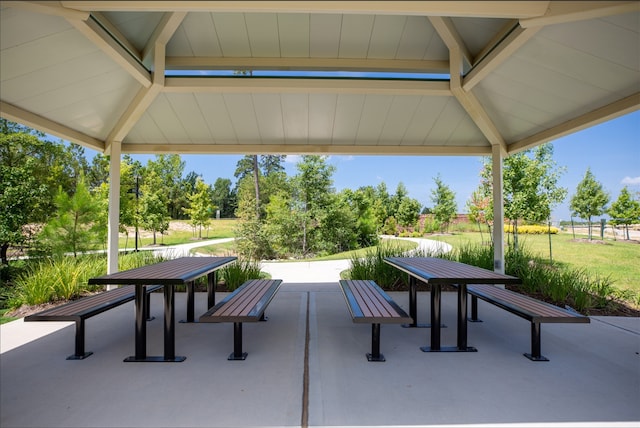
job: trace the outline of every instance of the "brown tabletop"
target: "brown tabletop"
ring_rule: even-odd
[[[174,285],[187,284],[187,322],[194,322],[194,283],[197,278],[207,275],[208,279],[207,283],[208,307],[215,306],[215,271],[220,268],[235,261],[237,257],[184,257],[89,279],[88,284],[119,285],[132,284],[136,286],[135,296],[136,317],[135,340],[135,356],[129,357],[124,361],[149,361],[178,362],[183,361],[187,357],[175,356],[175,307],[174,303],[175,291]],[[164,285],[164,356],[158,357],[150,357],[146,355],[146,324],[144,307],[145,303],[145,285]]]
[[[482,268],[444,259],[428,257],[387,257],[384,261],[409,275],[410,312],[413,322],[409,327],[418,327],[417,318],[417,305],[416,280],[420,280],[431,285],[431,332],[430,347],[421,347],[424,352],[437,352],[450,351],[463,352],[476,351],[475,347],[467,347],[467,312],[466,305],[467,301],[466,290],[467,284],[520,284],[521,282],[519,278],[487,270]],[[441,304],[441,286],[444,284],[457,286],[458,298],[457,346],[441,348],[440,341],[441,318],[440,314]]]

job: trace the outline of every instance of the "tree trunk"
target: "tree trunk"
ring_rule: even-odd
[[[256,202],[256,219],[260,220],[260,197],[259,180],[258,155],[253,155],[253,168],[254,182]]]
[[[8,243],[3,243],[0,247],[0,255],[1,263],[4,265],[8,265],[8,256],[7,256],[9,245]]]

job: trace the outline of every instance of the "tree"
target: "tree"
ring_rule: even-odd
[[[153,169],[159,178],[164,192],[167,205],[167,211],[170,217],[175,219],[179,218],[183,212],[182,208],[188,205],[187,197],[188,189],[184,186],[183,175],[185,166],[185,162],[181,160],[180,156],[176,154],[165,155],[155,155],[155,160],[148,161],[147,165],[147,169]]]
[[[15,123],[0,118],[0,204],[3,210],[0,220],[0,258],[3,264],[8,264],[8,250],[10,246],[18,246],[27,243],[35,234],[33,224],[46,222],[55,210],[54,199],[58,188],[62,183],[64,191],[71,191],[68,187],[70,181],[66,178],[70,174],[67,162],[70,158],[63,145],[41,140],[45,135]]]
[[[457,212],[457,206],[455,200],[455,193],[444,183],[439,175],[433,179],[436,185],[436,189],[432,190],[432,195],[431,199],[434,204],[433,213],[436,221],[447,230],[450,223],[456,216]]]
[[[512,155],[504,159],[503,181],[504,210],[506,218],[510,219],[514,226],[514,249],[518,250],[518,226],[519,220],[538,222],[549,218],[552,206],[563,200],[566,194],[566,189],[557,186],[557,180],[563,169],[557,169],[552,159],[553,149],[552,144],[544,144],[534,149]],[[481,186],[485,194],[491,194],[491,202],[492,200],[491,160],[485,157],[483,169],[481,173]]]
[[[224,178],[217,178],[214,184],[212,192],[212,199],[213,203],[220,211],[220,216],[223,218],[230,218],[234,216],[234,213],[237,206],[237,198],[235,193],[231,187],[231,180]]]
[[[615,225],[623,225],[626,232],[626,239],[630,240],[629,231],[629,225],[640,222],[640,202],[633,199],[627,187],[625,186],[620,193],[617,200],[612,203],[611,206],[607,212],[611,218],[610,222]]]
[[[198,178],[194,192],[188,195],[188,199],[190,203],[190,207],[182,209],[190,216],[192,226],[199,228],[198,238],[202,238],[202,226],[209,226],[211,214],[213,208],[211,200],[211,189],[209,185],[205,184],[201,178]]]
[[[76,257],[80,253],[94,248],[105,241],[107,229],[106,224],[106,217],[101,217],[100,213],[105,211],[103,203],[97,198],[92,195],[87,186],[83,174],[78,180],[74,194],[70,196],[60,186],[55,201],[57,209],[55,216],[47,223],[41,234],[43,242],[55,254],[61,255],[70,251]]]
[[[332,175],[336,168],[326,163],[327,157],[315,155],[304,155],[298,163],[297,168],[299,172],[295,180],[296,185],[298,205],[304,214],[302,227],[303,233],[302,253],[306,255],[310,251],[319,246],[319,231],[322,226],[322,222],[326,214],[325,209],[329,206],[330,195],[334,193]]]
[[[406,197],[401,200],[401,201],[396,213],[397,220],[399,225],[403,227],[410,227],[416,224],[419,217],[421,206],[420,202],[415,199]]]
[[[162,180],[159,176],[157,171],[150,169],[148,165],[144,170],[143,179],[140,188],[141,195],[139,201],[139,210],[137,222],[144,228],[153,232],[153,245],[157,244],[156,232],[163,234],[168,229],[170,217],[168,213],[168,200],[166,190],[163,186]]]
[[[571,198],[570,207],[572,214],[588,221],[588,230],[589,240],[592,239],[591,217],[601,215],[606,212],[606,206],[609,201],[609,194],[605,191],[600,183],[596,181],[594,176],[588,168],[582,181],[578,184],[575,195]]]
[[[467,207],[469,214],[469,220],[473,223],[478,224],[479,231],[481,235],[481,239],[484,243],[482,232],[481,224],[486,224],[491,232],[491,221],[493,217],[493,212],[491,208],[491,198],[485,195],[481,187],[473,192],[470,198],[467,202]],[[492,240],[492,235],[490,233],[491,238]]]

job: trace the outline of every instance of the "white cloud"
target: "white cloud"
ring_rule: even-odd
[[[285,159],[286,164],[287,163],[291,163],[295,164],[299,162],[301,158],[301,156],[299,155],[287,155]]]
[[[636,177],[632,177],[626,176],[628,177],[623,178],[621,182],[621,184],[626,185],[640,185],[640,176]]]

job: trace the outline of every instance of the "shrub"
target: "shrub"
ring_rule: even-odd
[[[537,235],[550,233],[553,234],[557,234],[559,231],[559,229],[555,227],[550,227],[543,225],[522,225],[517,228],[519,234],[537,234]],[[513,233],[514,229],[513,225],[505,225],[505,233]]]
[[[265,274],[261,270],[259,262],[244,258],[239,258],[236,262],[228,265],[220,269],[222,279],[224,279],[227,290],[232,291],[236,289],[249,279],[265,278]]]

